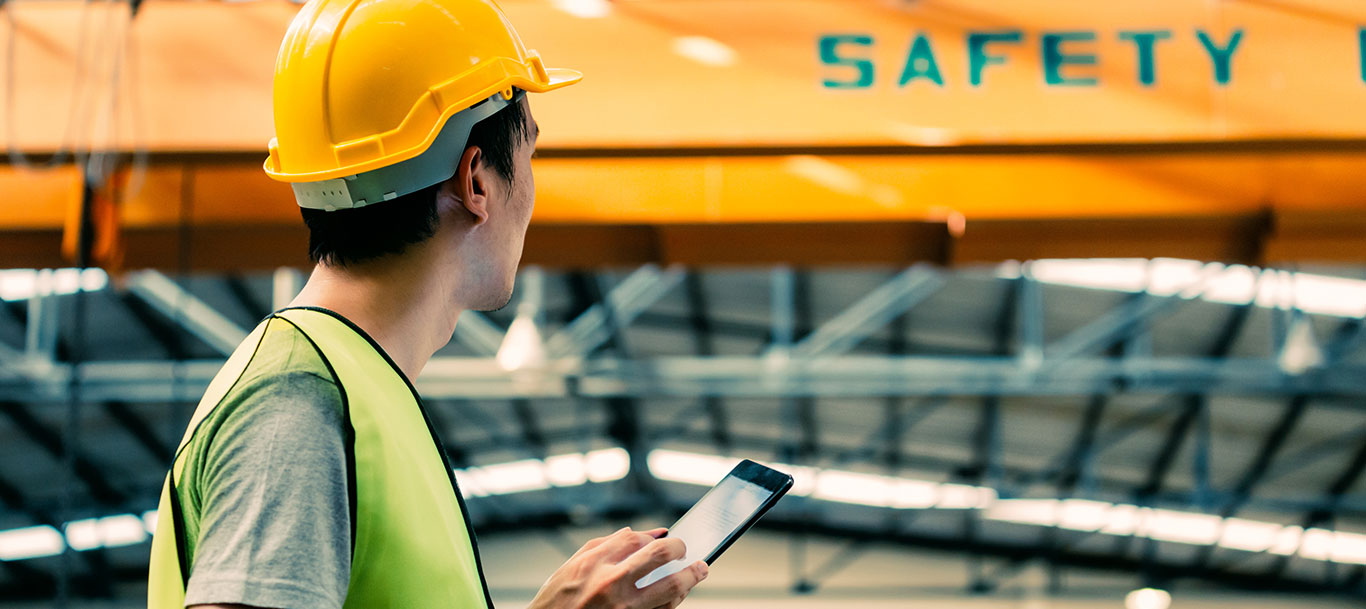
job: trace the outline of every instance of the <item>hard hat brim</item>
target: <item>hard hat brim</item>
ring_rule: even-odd
[[[544,92],[564,87],[578,82],[583,79],[583,75],[580,71],[564,68],[547,68],[546,71],[548,78],[548,82],[539,88],[531,89],[527,89],[533,92]]]

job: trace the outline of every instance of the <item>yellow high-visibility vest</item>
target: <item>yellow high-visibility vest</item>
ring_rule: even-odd
[[[182,609],[193,557],[188,555],[185,537],[187,518],[198,518],[183,511],[174,486],[185,466],[185,448],[204,419],[209,416],[244,371],[272,323],[289,322],[316,346],[339,385],[351,454],[347,458],[353,534],[351,570],[345,608],[492,608],[467,513],[441,444],[424,411],[417,392],[377,344],[351,322],[327,310],[304,307],[281,310],[260,324],[229,358],[209,386],[188,427],[162,491],[149,571],[149,609]]]

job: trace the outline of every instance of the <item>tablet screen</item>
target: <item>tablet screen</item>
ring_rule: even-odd
[[[636,582],[637,588],[641,588],[682,570],[697,561],[705,560],[756,513],[775,492],[732,475],[728,475],[714,487],[677,522],[667,535],[682,539],[686,546],[686,555],[682,558],[665,564]]]

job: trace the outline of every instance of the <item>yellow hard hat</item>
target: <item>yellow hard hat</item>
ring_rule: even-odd
[[[540,93],[572,84],[583,78],[579,71],[546,68],[537,52],[526,48],[510,22],[493,0],[310,0],[293,20],[282,43],[275,67],[273,98],[276,137],[271,140],[264,170],[273,178],[284,182],[338,184],[360,174],[411,160],[429,150],[452,116],[479,105],[484,115],[493,113],[484,105],[501,107],[510,101],[514,88]],[[394,198],[396,191],[385,191],[380,198]],[[471,122],[459,142],[461,153]]]

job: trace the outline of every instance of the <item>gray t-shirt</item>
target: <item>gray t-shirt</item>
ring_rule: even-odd
[[[185,605],[231,603],[281,609],[341,607],[346,597],[351,563],[351,508],[348,500],[346,428],[339,386],[312,343],[288,321],[273,317],[251,361],[212,414],[206,417],[185,449],[186,463],[176,486],[187,521],[186,542],[191,562]]]

